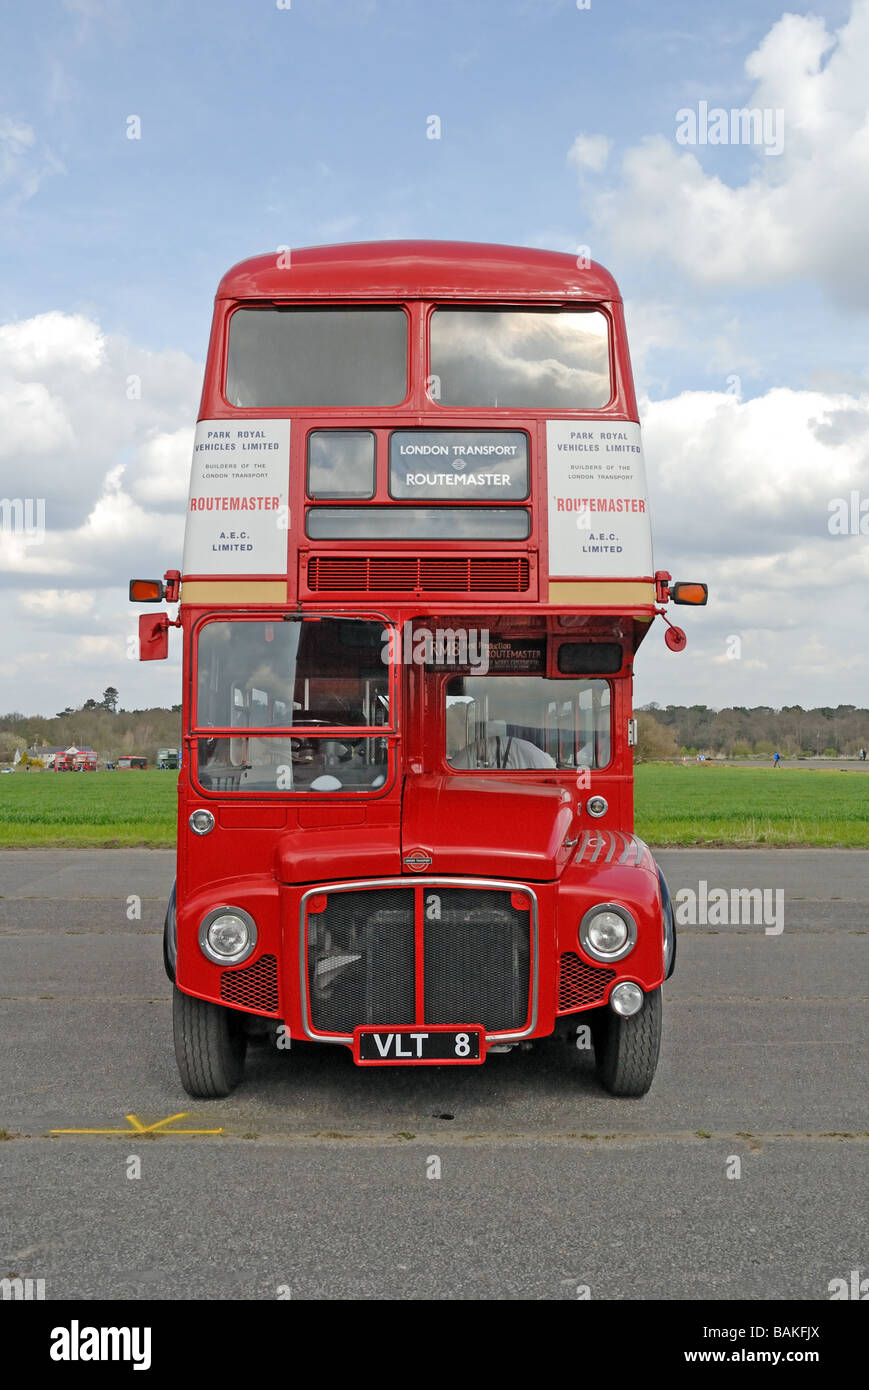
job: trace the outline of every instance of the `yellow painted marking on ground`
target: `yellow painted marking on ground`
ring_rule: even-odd
[[[223,1129],[180,1129],[168,1130],[164,1127],[179,1119],[185,1118],[188,1112],[180,1112],[150,1125],[144,1125],[134,1113],[125,1116],[131,1127],[127,1129],[95,1129],[91,1128],[81,1129],[51,1129],[50,1134],[118,1134],[123,1135],[154,1134],[159,1130],[166,1134],[179,1135],[206,1134],[210,1135],[223,1133]]]

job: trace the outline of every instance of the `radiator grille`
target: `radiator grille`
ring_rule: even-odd
[[[379,557],[329,555],[309,557],[307,564],[307,584],[310,592],[351,591],[450,592],[526,592],[529,587],[529,560],[524,557]]]
[[[510,892],[496,889],[456,888],[424,884],[418,893],[414,888],[368,889],[327,893],[324,910],[308,915],[307,967],[311,1022],[315,1031],[349,1036],[358,1025],[392,1026],[415,1023],[478,1023],[491,1033],[518,1030],[528,1021],[531,983],[531,913],[515,906]],[[422,914],[423,1000],[416,998],[415,913]]]
[[[440,920],[425,921],[424,940],[425,1022],[435,1023],[481,1022],[490,1033],[521,1027],[527,1018],[530,982],[530,947],[529,914],[512,907],[509,894],[498,890],[434,889],[424,894],[427,904],[432,896],[440,897]]]
[[[265,954],[249,967],[223,971],[221,978],[221,998],[226,1001],[251,1010],[266,1013],[278,1013],[277,959],[273,954]]]
[[[568,952],[561,955],[559,969],[558,1009],[560,1013],[568,1012],[574,1009],[603,1002],[610,981],[615,978],[617,972],[612,968],[592,966],[584,961],[575,953]]]
[[[312,1026],[323,1032],[347,1034],[360,1024],[408,1024],[414,1022],[414,893],[412,889],[372,890],[329,894],[324,912],[308,915],[308,982]]]

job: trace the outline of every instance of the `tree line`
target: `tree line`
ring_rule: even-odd
[[[777,751],[785,758],[820,756],[853,757],[869,745],[869,710],[849,705],[808,709],[801,707],[730,707],[719,710],[703,705],[662,707],[653,702],[636,710],[638,725],[637,761],[653,761],[684,756],[771,757]],[[180,747],[181,706],[130,711],[118,708],[118,690],[109,686],[100,700],[90,699],[77,708],[69,707],[50,717],[28,715],[15,711],[0,715],[0,763],[10,762],[18,750],[41,745],[91,747],[109,761],[124,753],[143,755],[153,762],[159,747]]]
[[[0,715],[0,763],[11,762],[17,751],[45,746],[93,748],[104,761],[115,761],[120,754],[134,754],[146,757],[151,765],[155,763],[157,750],[162,747],[180,747],[181,731],[181,707],[128,710],[118,708],[118,690],[109,686],[100,700],[90,699],[77,707],[67,707],[52,717],[29,715],[16,711]]]
[[[869,749],[869,710],[851,705],[806,709],[798,705],[775,709],[771,707],[729,707],[719,710],[703,705],[663,707],[653,702],[637,710],[639,760],[654,760],[681,756],[772,757],[776,751],[784,758],[825,756],[856,757],[862,748]]]

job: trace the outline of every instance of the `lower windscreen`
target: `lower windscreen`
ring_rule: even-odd
[[[254,736],[234,738],[199,738],[198,743],[197,780],[203,790],[218,793],[242,793],[309,792],[315,794],[371,792],[385,785],[388,771],[387,744],[385,738],[344,736],[332,738],[316,735],[287,738]]]
[[[303,792],[374,791],[385,784],[388,764],[385,730],[391,723],[387,632],[379,620],[288,614],[275,619],[222,618],[206,621],[196,631],[196,686],[197,776],[202,790],[217,792]]]

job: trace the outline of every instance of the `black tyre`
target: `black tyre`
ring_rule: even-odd
[[[175,1053],[182,1084],[189,1095],[198,1098],[218,1098],[228,1096],[237,1085],[243,1073],[247,1041],[242,1013],[185,994],[175,986],[173,996],[173,1022]]]
[[[608,1092],[619,1097],[638,1097],[646,1094],[652,1084],[659,1056],[662,1032],[662,993],[660,987],[646,995],[643,1006],[637,1014],[627,1018],[619,1016],[608,1005],[591,1024],[597,1076]]]

